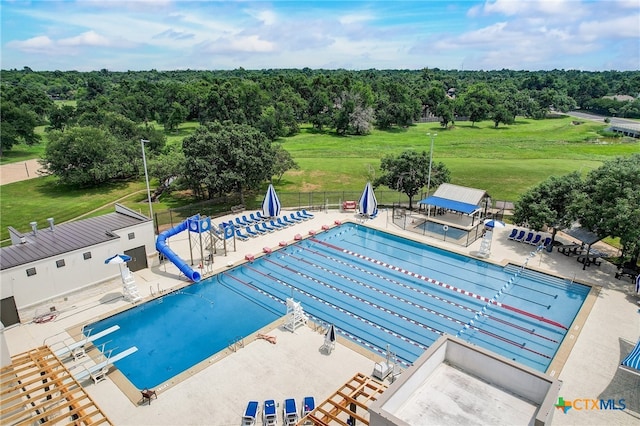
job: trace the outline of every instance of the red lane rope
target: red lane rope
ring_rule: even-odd
[[[559,342],[549,337],[537,333],[533,330],[487,314],[475,310],[467,306],[448,300],[408,285],[357,266],[338,259],[308,248],[300,246],[300,248],[325,258],[325,259],[339,263],[345,266],[397,285],[420,294],[427,296],[446,303],[453,306],[514,328],[518,330],[549,341],[555,343]],[[322,270],[331,274],[355,283],[359,285],[382,294],[444,318],[448,318],[445,314],[431,309],[425,306],[417,304],[411,301],[385,291],[376,287],[328,269],[320,265],[315,264],[304,259],[289,254],[288,256]]]
[[[310,238],[310,240],[339,251],[375,264],[413,277],[464,295],[475,298],[484,302],[500,307],[554,326],[568,331],[568,327],[549,319],[497,301],[451,285],[439,281],[408,270],[403,269],[369,257],[314,238]]]
[[[441,335],[445,332],[441,331],[384,307],[371,302],[351,293],[303,273],[292,268],[287,265],[283,265],[273,261],[266,256],[264,260],[302,277],[310,280],[327,288],[331,289],[351,298],[367,305],[375,308],[430,331],[434,332]],[[438,315],[463,326],[463,330],[469,328],[520,348],[546,358],[550,358],[549,356],[529,348],[524,344],[516,342],[507,338],[465,323],[448,316],[435,313]],[[393,335],[405,339],[407,338],[394,332],[390,331]],[[354,317],[361,318],[354,315]],[[296,287],[297,290],[301,290]]]

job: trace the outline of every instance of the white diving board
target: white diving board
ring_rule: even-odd
[[[108,357],[107,359],[89,367],[84,366],[85,369],[72,376],[78,381],[82,381],[89,376],[97,383],[105,378],[110,366],[114,363],[138,351],[138,347],[133,346],[113,356]]]
[[[59,349],[54,352],[55,355],[60,358],[63,358],[70,354],[73,354],[74,358],[80,358],[84,353],[82,350],[82,355],[78,356],[76,354],[77,351],[82,348],[87,344],[116,331],[120,329],[119,325],[115,325],[108,328],[93,335],[90,335],[85,338],[68,345],[65,343],[65,347]]]

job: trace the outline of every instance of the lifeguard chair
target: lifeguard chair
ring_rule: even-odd
[[[300,303],[301,302],[297,302],[292,298],[287,298],[286,302],[287,310],[286,318],[284,326],[288,331],[294,332],[298,327],[303,326],[307,324],[307,317]]]

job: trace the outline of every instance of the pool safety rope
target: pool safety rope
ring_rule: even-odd
[[[555,321],[549,319],[497,301],[496,302],[495,297],[489,298],[456,287],[425,276],[420,274],[403,269],[369,257],[337,246],[315,238],[311,238],[310,240],[342,252],[392,270],[403,273],[426,282],[428,282],[464,295],[478,299],[489,304],[497,306],[546,323],[562,329],[568,330],[567,327]]]
[[[493,316],[481,311],[478,311],[472,308],[432,294],[376,273],[364,269],[352,264],[349,264],[341,260],[318,252],[305,247],[300,247],[303,249],[325,258],[330,261],[336,262],[351,268],[415,292],[464,310],[468,312],[476,314],[474,318],[477,321],[481,315],[486,318],[514,328],[518,330],[549,341],[553,343],[558,343],[558,341],[535,332],[535,329],[530,329]],[[313,263],[305,259],[296,257],[290,254],[288,255],[292,258],[305,263],[346,280],[350,281],[369,289],[438,316],[455,322],[462,325],[467,324],[466,322],[450,317],[438,311],[434,311],[427,307],[413,302],[342,274],[340,274],[321,265]]]
[[[371,321],[354,314],[342,308],[299,288],[279,279],[268,274],[266,274],[246,264],[243,266],[265,277],[277,282],[310,298],[327,306],[355,319],[365,323],[381,331],[383,331],[391,335],[415,346],[422,350],[426,350],[429,347],[422,344],[397,333]],[[232,278],[258,291],[262,294],[266,295],[272,299],[284,303],[278,298],[260,289],[249,283],[247,283],[234,276],[228,275]],[[262,259],[268,260],[268,256]],[[443,334],[433,331],[440,335]]]
[[[438,330],[427,325],[381,306],[366,300],[358,296],[338,288],[330,284],[317,279],[294,269],[286,265],[282,265],[269,259],[265,259],[273,264],[300,276],[328,288],[338,292],[353,299],[387,313],[437,334],[442,335],[445,331]],[[499,335],[479,328],[473,325],[473,320],[465,324],[464,322],[450,318],[453,321],[462,326],[462,330],[472,329],[473,330],[510,344],[545,358],[550,359],[551,357],[545,354],[526,347],[526,343],[520,343]],[[401,336],[394,332],[390,333],[397,337]]]

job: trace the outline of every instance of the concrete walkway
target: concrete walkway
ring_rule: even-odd
[[[323,341],[323,332],[301,327],[295,334],[276,328],[267,332],[277,338],[277,344],[272,345],[263,340],[249,340],[245,347],[230,355],[188,373],[177,382],[160,390],[158,398],[151,405],[139,406],[116,385],[118,372],[109,374],[111,379],[97,385],[87,384],[87,392],[114,423],[120,425],[170,425],[181,424],[238,425],[247,401],[272,398],[281,404],[283,399],[291,397],[298,399],[312,394],[319,403],[357,372],[370,374],[373,368],[375,355],[339,343],[331,356],[318,351]],[[630,280],[615,280],[615,267],[606,262],[583,269],[574,257],[568,257],[554,251],[539,253],[528,262],[530,267],[571,279],[603,287],[582,330],[571,330],[576,337],[575,345],[558,377],[564,382],[560,394],[566,400],[590,399],[625,400],[626,408],[622,410],[570,410],[565,414],[559,410],[554,414],[553,425],[600,425],[604,424],[637,425],[640,421],[640,377],[617,369],[622,358],[627,355],[640,336],[639,296],[634,294]],[[4,331],[12,355],[68,336],[68,331],[115,311],[132,306],[122,300],[120,278],[115,279],[82,293],[51,302],[64,312],[54,321],[43,324],[21,324]],[[329,212],[314,212],[315,218],[292,227],[243,242],[237,242],[237,251],[214,256],[213,264],[203,267],[203,273],[212,274],[243,261],[246,254],[260,255],[264,247],[277,247],[281,241],[293,242],[295,234],[303,236],[341,220],[356,219],[352,213]],[[188,284],[179,278],[179,271],[170,262],[160,266],[136,272],[136,281],[143,297],[150,298],[152,294],[171,290]],[[533,250],[532,246],[507,240],[511,227],[495,230],[490,261],[499,263],[510,262],[520,265]],[[457,252],[469,254],[479,250],[480,240],[466,248],[452,245],[400,229],[391,223],[389,212],[382,211],[378,218],[367,224],[386,231],[416,239]],[[188,236],[179,234],[171,238],[170,245],[183,259],[189,259]]]

